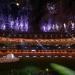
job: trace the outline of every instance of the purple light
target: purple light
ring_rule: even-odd
[[[13,29],[14,21],[10,21],[9,27],[12,29]]]
[[[20,25],[20,30],[23,31],[28,32],[29,27],[28,26],[28,22],[27,18],[23,19],[21,18],[20,24],[19,27]]]
[[[66,24],[64,22],[64,29],[66,29]]]
[[[43,24],[41,28],[42,30],[42,31],[46,32],[50,32],[51,30],[51,24],[44,24],[44,26]]]
[[[9,17],[9,27],[10,29],[14,29],[14,31],[15,31],[28,32],[29,27],[28,22],[28,17],[24,16],[26,17],[16,18],[18,19],[14,20],[13,19]]]
[[[53,23],[52,28],[52,30],[55,30],[55,25]]]
[[[53,23],[53,20],[52,22],[50,18],[48,21],[46,21],[43,19],[41,23],[41,30],[44,32],[55,32],[60,31],[60,23],[56,22]],[[64,24],[64,28],[66,25],[67,24]]]
[[[1,13],[0,20],[0,29],[2,30],[6,30],[5,19],[5,18]]]
[[[72,27],[71,25],[71,27],[73,31],[75,27],[75,23],[73,22],[71,22]]]
[[[18,29],[19,31],[19,24],[18,17],[15,21],[15,26],[12,27],[15,27],[16,32]]]
[[[2,30],[5,30],[6,29],[6,25],[4,24],[2,24],[1,27]]]
[[[9,29],[9,31],[13,29],[15,31],[24,32],[28,32],[29,28],[29,26],[28,17],[26,16],[24,16],[20,18],[20,17],[15,20],[12,20],[14,19],[10,16],[9,15],[8,20],[5,20],[5,18],[1,16],[0,19],[0,29],[3,30]],[[8,27],[8,28],[7,29],[7,27]]]
[[[47,32],[46,29],[46,27],[44,26],[42,26],[42,30],[45,32]]]
[[[50,31],[51,29],[51,24],[48,24],[47,26],[47,30]]]
[[[23,31],[24,31],[23,27],[24,25],[21,21],[20,26],[20,30]]]
[[[25,24],[25,29],[27,33],[28,30],[28,21],[26,21]]]
[[[50,14],[52,14],[56,13],[56,5],[51,3],[47,3],[47,8]]]
[[[56,29],[58,32],[59,28],[58,24],[54,25],[56,26]]]
[[[12,20],[11,16],[8,17],[8,23],[9,21],[8,27],[11,29],[15,29],[13,27],[14,23],[13,18]]]
[[[19,28],[21,31],[24,31],[24,24],[22,18],[20,21]]]
[[[49,18],[48,22],[42,22],[41,25],[41,30],[44,32],[50,32],[52,28],[51,20]]]

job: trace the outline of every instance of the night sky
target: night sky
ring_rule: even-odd
[[[63,8],[62,8],[64,12],[70,14],[71,13],[75,13],[75,9],[74,11],[75,7],[75,0],[6,0],[0,0],[0,7],[6,8],[9,10],[12,9],[11,12],[15,11],[14,12],[15,14],[15,12],[19,13],[17,12],[18,10],[18,9],[16,5],[14,4],[17,2],[21,3],[20,4],[19,8],[22,9],[22,7],[26,5],[27,3],[27,1],[28,1],[28,6],[31,5],[32,11],[38,13],[39,10],[39,13],[43,11],[43,9],[44,11],[47,3],[47,2],[51,2],[49,3],[53,4],[51,3],[56,4],[59,6],[57,7],[62,6],[58,4],[60,3],[59,2],[61,1],[62,5]],[[5,11],[7,11],[6,9]],[[1,9],[2,9],[3,8],[1,8]]]

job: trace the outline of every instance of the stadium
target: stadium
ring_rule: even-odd
[[[75,75],[75,53],[75,1],[69,0],[0,0],[0,75],[62,75]],[[63,71],[64,73],[60,72]],[[71,74],[70,72],[71,70]]]

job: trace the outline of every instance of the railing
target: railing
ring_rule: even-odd
[[[10,38],[0,37],[0,43],[4,43],[2,42],[6,43],[4,42],[9,43],[20,43],[24,42],[28,43],[37,44],[37,41],[42,44],[65,44],[63,45],[68,44],[75,44],[75,38],[71,38],[65,39],[67,38],[61,39],[31,39],[19,38]]]
[[[70,56],[75,57],[75,50],[73,49],[74,50],[70,49],[68,50],[64,49],[66,50],[48,50],[50,51],[44,50],[46,51],[42,50],[35,51],[25,50],[7,50],[3,52],[4,51],[0,50],[0,56],[3,56],[9,54],[14,54],[16,56]]]

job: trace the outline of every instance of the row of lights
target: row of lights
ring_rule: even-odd
[[[65,34],[65,36],[61,33],[60,35],[56,34],[48,34],[50,35],[44,34],[45,35],[41,34],[42,35],[38,34],[20,34],[18,33],[14,34],[14,32],[11,34],[7,34],[7,35],[3,33],[4,34],[0,34],[1,36],[10,37],[21,37],[30,38],[34,37],[32,38],[69,38],[71,36],[67,34]],[[74,37],[74,34],[70,34],[73,35]]]
[[[52,24],[51,25],[50,20],[49,18],[48,23],[46,23],[42,24],[41,30],[44,32],[55,32],[59,31],[60,33],[60,30],[64,30],[64,32],[69,31],[68,29],[75,30],[75,23],[73,22],[72,22],[68,25],[65,23],[61,25],[56,23],[57,24]],[[69,27],[70,25],[71,27],[72,28]]]
[[[2,48],[4,49],[8,48],[6,49],[11,49],[13,48],[9,46],[10,47],[2,46],[4,47],[0,47],[2,50]],[[23,46],[25,47],[20,47],[23,49],[28,49],[30,47]],[[30,51],[36,51],[36,49],[39,49],[38,45],[37,47]],[[66,48],[70,49],[72,47],[68,46],[64,46],[66,47],[62,47],[64,48],[68,49]],[[43,46],[46,50],[51,48],[52,47],[48,47],[44,46],[46,47]],[[62,48],[61,46],[57,46],[59,47],[55,46],[56,47],[59,49],[63,49]],[[16,47],[12,47],[14,48],[16,49]],[[32,48],[31,46],[30,48]],[[42,48],[42,47],[41,46],[41,48]],[[53,49],[54,49],[54,48],[53,47]]]
[[[41,58],[47,57],[48,58],[73,58],[73,56],[38,56]],[[24,57],[28,58],[32,58],[30,57],[37,58],[39,57],[37,56],[28,56],[30,55]],[[19,56],[17,57],[22,58],[24,56]]]
[[[47,40],[41,39],[35,39],[37,40],[33,39],[29,39],[19,38],[7,38],[1,37],[1,41],[5,41],[14,42],[23,42],[21,41],[26,42],[32,43],[30,42],[37,43],[37,41],[42,44],[43,43],[48,43],[52,42],[59,43],[68,43],[75,42],[72,40],[75,40],[75,38],[65,39],[45,39]]]
[[[9,27],[9,32],[11,30],[15,30],[16,33],[17,31],[20,32],[18,31],[24,32],[28,32],[30,27],[29,28],[29,24],[25,16],[25,20],[23,17],[20,22],[19,24],[19,19],[15,20],[15,22],[11,20],[10,16],[9,18],[9,22],[8,26],[7,26],[5,22],[4,21],[2,25],[1,23],[0,29],[5,31],[6,30],[8,29],[6,28]],[[65,22],[63,25],[53,24],[50,23],[50,19],[48,23],[45,23],[41,24],[41,28],[40,26],[41,30],[41,31],[46,32],[55,32],[59,31],[59,33],[61,29],[64,30],[65,33],[67,30],[67,33],[69,28],[67,28],[67,24]],[[71,30],[75,30],[75,23],[73,22],[72,21],[69,25],[71,26]],[[19,5],[18,2],[17,5]],[[63,32],[63,31],[62,30],[62,32]]]

